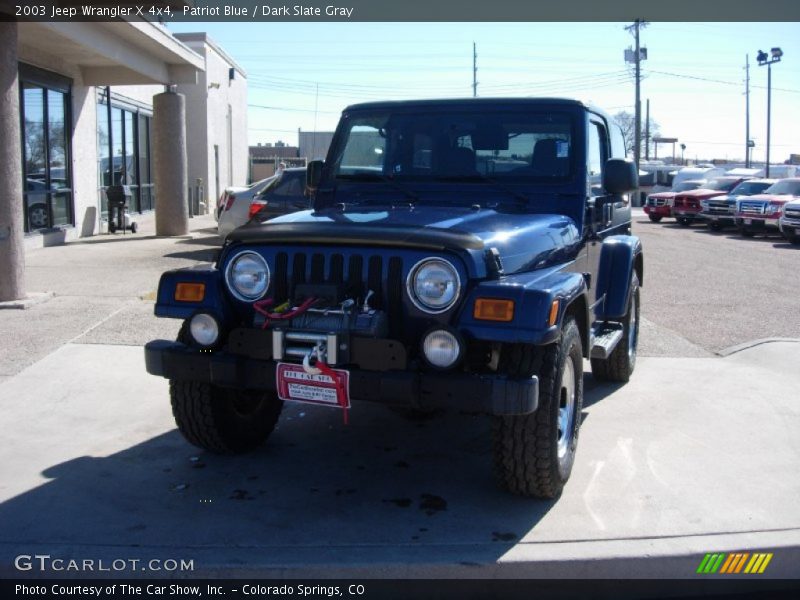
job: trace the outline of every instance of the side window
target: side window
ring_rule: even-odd
[[[277,195],[302,195],[302,188],[300,178],[293,176],[284,176],[278,184],[271,192]]]
[[[366,125],[355,125],[350,131],[347,143],[342,157],[340,170],[344,172],[362,170],[382,170],[384,163],[384,155],[386,147],[385,137],[377,127]]]
[[[602,195],[602,169],[608,154],[606,143],[605,128],[599,123],[594,121],[590,121],[588,135],[587,162],[587,184],[590,186],[592,195]]]
[[[625,144],[622,129],[617,125],[612,124],[610,128],[611,153],[611,157],[618,158],[626,158]]]

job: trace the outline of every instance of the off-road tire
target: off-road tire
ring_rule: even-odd
[[[504,347],[498,371],[510,376],[520,377],[539,375],[539,394],[537,410],[529,415],[493,416],[493,454],[495,478],[501,487],[519,495],[547,499],[559,497],[569,477],[573,466],[581,419],[583,392],[582,353],[581,338],[575,320],[569,317],[564,320],[560,341],[544,347],[521,344],[510,344]],[[567,428],[570,437],[565,440],[565,452],[559,458],[559,407],[565,404],[562,381],[567,361],[571,361],[572,381],[574,398]]]
[[[661,215],[655,215],[651,214],[649,215],[648,216],[649,220],[655,223],[659,223],[662,220],[663,216]]]
[[[203,382],[170,380],[170,396],[173,415],[179,430],[186,440],[196,446],[215,453],[240,453],[252,450],[263,444],[272,432],[282,409],[283,403],[271,392],[222,388]]]
[[[274,429],[283,407],[283,403],[274,392],[221,388],[207,383],[192,381],[170,380],[170,394],[173,416],[180,432],[189,443],[215,453],[243,453],[254,449],[263,444]],[[190,345],[189,321],[185,320],[178,334],[177,341]]]

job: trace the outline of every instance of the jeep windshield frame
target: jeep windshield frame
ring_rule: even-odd
[[[539,188],[561,187],[573,183],[579,171],[578,163],[583,157],[582,138],[576,135],[576,126],[581,114],[572,107],[524,105],[508,108],[499,103],[494,105],[470,106],[379,107],[345,112],[326,164],[328,183],[335,187],[382,182],[387,189],[418,194],[421,204],[430,199],[430,193],[454,186],[482,189],[491,188],[504,194],[505,198],[518,203]]]

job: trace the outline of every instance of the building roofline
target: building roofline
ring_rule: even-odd
[[[246,79],[247,75],[246,71],[206,32],[187,32],[183,33],[175,33],[171,35],[185,44],[188,42],[201,42],[209,46],[216,52],[234,68],[238,71],[240,75]]]

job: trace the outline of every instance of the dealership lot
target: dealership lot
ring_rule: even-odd
[[[0,425],[8,437],[0,453],[0,565],[4,576],[16,575],[13,558],[24,553],[83,559],[194,560],[194,570],[173,575],[304,576],[692,576],[704,554],[746,549],[776,553],[766,576],[795,576],[800,547],[799,470],[800,462],[797,358],[800,342],[765,343],[721,357],[714,353],[744,342],[765,338],[799,338],[797,250],[777,238],[751,239],[651,222],[637,212],[633,224],[647,251],[643,297],[642,356],[630,385],[597,385],[588,373],[584,420],[573,479],[558,502],[537,502],[503,494],[491,482],[488,419],[468,414],[434,415],[420,420],[372,406],[356,406],[346,427],[338,410],[287,406],[276,433],[264,449],[244,457],[217,457],[191,448],[176,432],[170,413],[166,381],[145,375],[141,344],[157,336],[174,337],[178,322],[152,318],[152,292],[161,270],[206,259],[219,240],[198,219],[193,237],[176,241],[141,236],[121,242],[120,237],[32,252],[27,261],[34,290],[47,281],[57,298],[28,310],[0,312],[0,321],[11,339],[27,340],[22,349],[4,347],[0,360]]]

